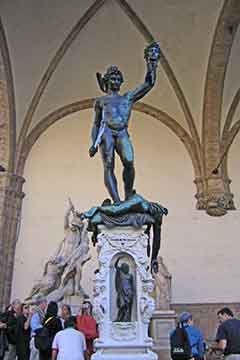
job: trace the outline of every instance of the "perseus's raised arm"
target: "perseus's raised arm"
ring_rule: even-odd
[[[139,100],[147,94],[153,87],[156,81],[156,76],[157,68],[160,57],[160,48],[158,43],[155,42],[151,44],[146,48],[145,49],[145,53],[144,57],[146,61],[147,69],[144,83],[139,86],[134,90],[129,92],[129,94],[133,102],[135,102]]]
[[[156,68],[152,69],[147,69],[147,73],[146,74],[144,83],[139,86],[134,90],[130,92],[130,95],[134,103],[135,102],[139,100],[147,94],[153,87],[155,83],[156,79]]]

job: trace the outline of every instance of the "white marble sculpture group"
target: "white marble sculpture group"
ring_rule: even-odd
[[[60,243],[55,253],[45,264],[43,274],[41,278],[35,282],[30,294],[26,300],[33,303],[36,298],[44,296],[48,301],[52,300],[57,302],[62,300],[66,296],[78,295],[81,297],[87,296],[81,285],[82,269],[84,264],[91,259],[89,248],[89,239],[87,229],[87,221],[81,219],[70,200],[69,201],[69,205],[64,217],[64,230],[65,234],[64,238]]]

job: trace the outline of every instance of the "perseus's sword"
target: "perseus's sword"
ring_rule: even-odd
[[[103,134],[104,134],[105,129],[106,125],[104,120],[102,118],[101,121],[97,136],[97,137],[94,143],[94,148],[96,149],[101,142]],[[105,84],[102,77],[101,73],[97,72],[96,75],[98,84],[101,90],[106,93],[107,91]]]
[[[103,134],[104,134],[105,129],[106,125],[104,120],[102,118],[101,122],[98,132],[97,137],[94,143],[94,148],[96,149],[101,142]]]

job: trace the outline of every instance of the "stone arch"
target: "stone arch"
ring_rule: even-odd
[[[94,101],[96,99],[90,98],[92,99],[87,99],[64,106],[51,113],[39,122],[30,133],[27,137],[23,145],[21,154],[20,154],[18,166],[17,170],[18,174],[23,174],[24,170],[24,166],[27,158],[33,146],[40,136],[52,125],[57,121],[73,113],[83,110],[89,109],[93,107]],[[197,153],[195,143],[187,132],[176,120],[171,117],[166,113],[152,106],[140,102],[134,105],[134,110],[144,113],[161,122],[169,128],[181,141],[184,145],[192,161],[196,177],[200,176],[200,165],[198,161]]]
[[[12,71],[7,41],[3,25],[0,18],[0,135],[0,164],[7,170],[0,172],[0,267],[6,270],[1,272],[0,277],[0,308],[9,302],[11,291],[11,285],[13,270],[13,265],[16,241],[17,224],[20,217],[20,212],[23,194],[21,190],[24,179],[14,174],[14,170],[16,151],[16,118],[14,90]]]

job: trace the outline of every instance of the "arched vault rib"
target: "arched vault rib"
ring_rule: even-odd
[[[197,160],[201,167],[202,167],[200,139],[196,128],[195,123],[188,104],[180,85],[177,80],[171,67],[161,48],[161,59],[160,57],[161,64],[172,87],[178,100],[186,119],[190,133],[195,144]],[[125,13],[143,36],[147,42],[151,43],[154,39],[154,37],[150,31],[136,13],[129,5],[126,0],[115,0],[123,10]]]
[[[230,148],[235,139],[237,135],[240,131],[240,120],[238,120],[232,127],[227,133],[226,131],[224,138],[222,142],[222,153],[220,154],[225,154],[225,155],[223,159],[222,170],[223,176],[226,182],[228,192],[230,193],[230,185],[231,181],[228,177],[228,156]]]
[[[36,110],[41,98],[44,91],[51,77],[55,71],[58,65],[69,48],[80,32],[102,6],[106,0],[96,0],[89,8],[73,28],[69,34],[65,39],[57,51],[55,55],[51,61],[40,82],[35,93],[32,98],[31,102],[23,122],[23,125],[20,132],[18,143],[18,155],[21,151],[21,147],[27,134],[29,128],[32,121],[33,116]]]
[[[227,115],[223,130],[222,136],[222,140],[224,140],[227,136],[228,131],[230,128],[231,127],[234,115],[239,104],[240,98],[240,88],[239,88],[236,93],[233,99],[228,112]]]
[[[240,0],[225,0],[223,7],[218,20],[211,48],[208,65],[205,84],[203,108],[203,121],[202,132],[204,164],[205,176],[211,176],[212,170],[216,167],[219,160],[220,152],[220,129],[221,121],[222,101],[225,78],[226,71],[229,61],[230,53],[240,19]]]
[[[239,88],[236,93],[233,99],[226,117],[226,119],[223,130],[222,134],[221,143],[221,149],[222,169],[223,178],[228,179],[228,170],[227,161],[229,149],[234,139],[237,134],[238,131],[233,133],[234,138],[233,136],[232,141],[228,139],[232,136],[229,132],[230,127],[231,127],[234,116],[234,115],[239,104],[240,98],[240,88]],[[229,187],[230,183],[229,181],[228,187],[228,191],[230,192],[230,188]]]
[[[5,142],[5,146],[4,155],[3,153],[0,155],[6,159],[4,161],[7,166],[8,172],[13,172],[14,170],[15,153],[16,147],[16,114],[15,105],[14,88],[13,81],[12,70],[8,48],[7,41],[4,30],[2,22],[0,17],[0,66],[3,69],[0,69],[0,82],[5,83],[5,87],[1,89],[6,95],[7,108],[2,113],[2,120],[8,123],[3,124],[1,131],[1,137],[6,137]]]
[[[225,140],[223,144],[223,149],[222,153],[226,152],[226,157],[227,155],[231,145],[233,142],[237,134],[239,133],[240,129],[240,120],[238,120],[231,128],[226,136]]]
[[[52,125],[59,120],[69,115],[82,110],[86,110],[92,108],[95,99],[86,99],[81,101],[70,104],[58,109],[47,116],[37,124],[27,137],[24,142],[20,156],[19,160],[18,169],[18,174],[23,174],[25,162],[33,146],[40,136]],[[195,145],[190,136],[187,132],[177,121],[172,118],[166,113],[152,106],[140,102],[134,105],[134,110],[144,113],[160,121],[170,129],[182,141],[188,152],[192,161],[194,168],[196,176],[199,176],[200,172],[199,164],[197,160],[196,151]]]
[[[197,148],[196,144],[188,133],[176,120],[171,117],[166,113],[152,106],[140,102],[135,104],[134,109],[138,111],[142,112],[148,115],[161,122],[174,132],[174,133],[183,143],[187,150],[192,161],[196,177],[199,177],[201,173],[201,166],[198,159]]]

